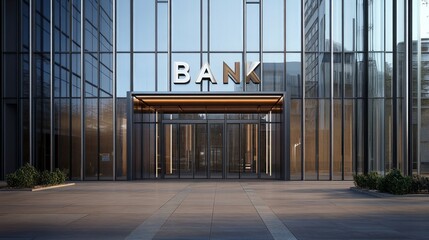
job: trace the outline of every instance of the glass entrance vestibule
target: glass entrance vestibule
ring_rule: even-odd
[[[181,95],[174,97],[170,95],[160,95],[130,94],[130,102],[129,109],[132,113],[129,123],[128,139],[133,143],[128,145],[128,150],[131,155],[128,165],[130,179],[181,178],[185,179],[194,178],[259,178],[282,179],[286,176],[285,171],[286,163],[285,154],[284,99],[283,95],[255,96],[241,95]]]

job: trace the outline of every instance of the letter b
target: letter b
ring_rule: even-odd
[[[173,82],[176,84],[185,84],[189,82],[191,80],[189,72],[190,68],[188,63],[184,62],[174,62],[174,78]]]

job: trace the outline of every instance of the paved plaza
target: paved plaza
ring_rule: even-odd
[[[303,182],[256,180],[247,181],[219,180],[162,180],[157,181],[107,182],[79,182],[73,186],[36,192],[14,191],[0,191],[0,239],[429,239],[429,197],[391,197],[379,198],[365,194],[351,191],[352,182]]]

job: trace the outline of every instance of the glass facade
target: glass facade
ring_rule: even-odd
[[[65,168],[72,180],[119,180],[149,178],[269,178],[291,180],[351,180],[354,173],[376,171],[383,174],[393,168],[399,168],[406,174],[429,174],[429,123],[429,30],[424,23],[429,15],[427,0],[381,0],[161,0],[2,0],[1,5],[1,25],[0,144],[0,180],[27,161],[41,169]],[[275,93],[284,96],[280,113],[274,115],[275,109],[255,110],[253,104],[245,111],[226,104],[220,109],[220,105],[200,104],[197,110],[164,110],[158,105],[147,111],[139,111],[139,94],[204,96],[251,94],[256,97]]]

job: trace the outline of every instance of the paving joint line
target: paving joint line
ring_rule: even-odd
[[[146,219],[129,234],[125,239],[130,240],[146,240],[153,239],[167,220],[175,211],[179,207],[183,201],[189,194],[191,191],[191,184],[188,184],[186,187],[177,193],[172,197],[156,211],[152,215]]]
[[[274,240],[282,240],[286,239],[289,240],[298,240],[293,234],[281,220],[277,216],[264,202],[254,191],[254,190],[247,186],[243,186],[241,183],[243,189],[252,203],[258,214],[264,223]]]

